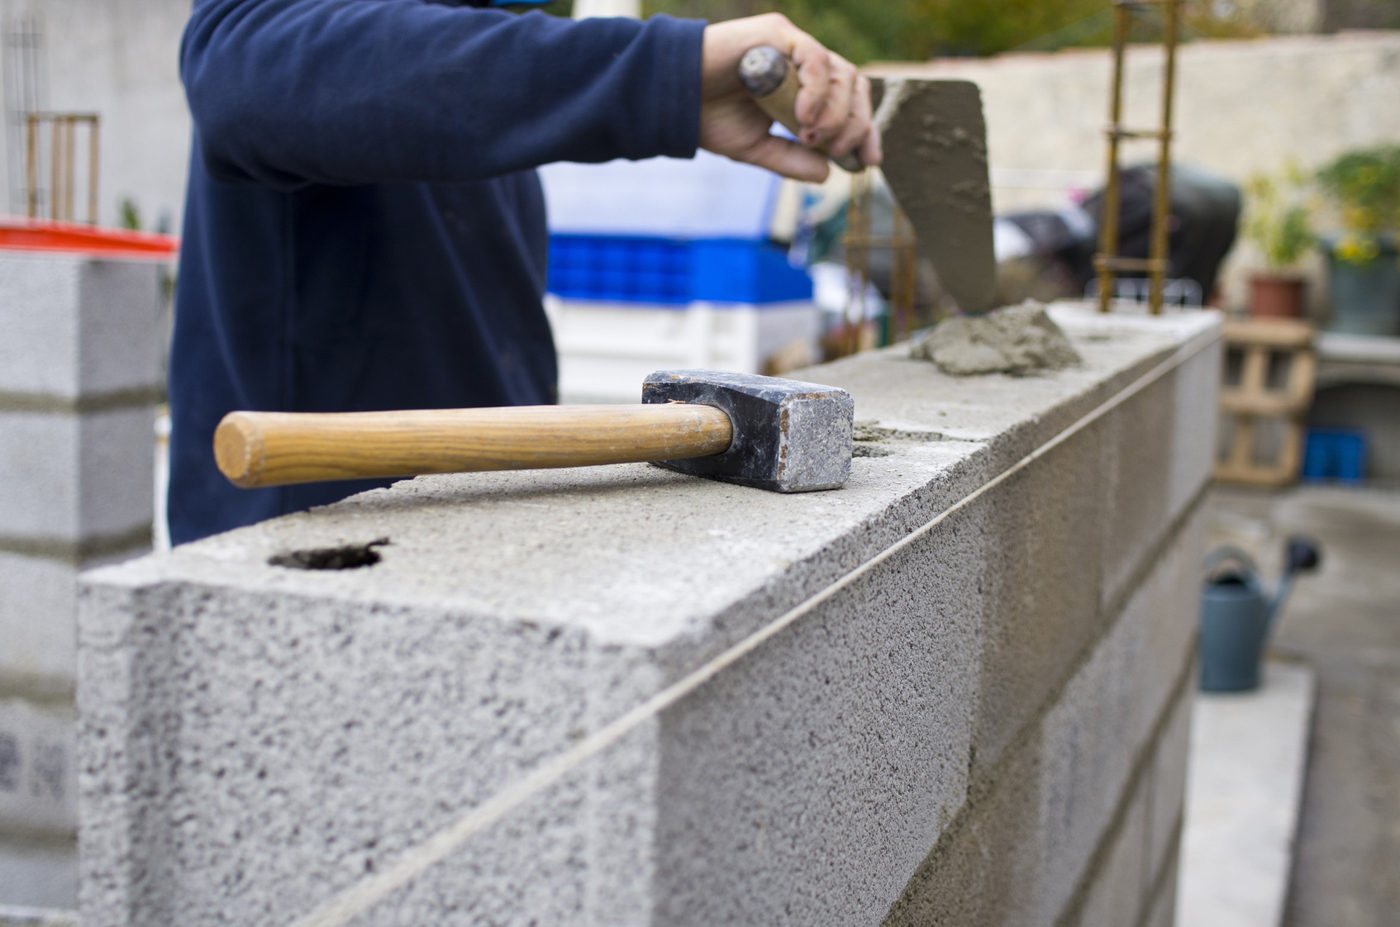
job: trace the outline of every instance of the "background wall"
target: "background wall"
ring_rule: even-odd
[[[1256,40],[1191,42],[1180,49],[1175,158],[1242,183],[1253,173],[1278,171],[1291,160],[1306,169],[1316,168],[1347,149],[1400,138],[1400,32],[1354,32],[1328,36],[1290,36]],[[1102,184],[1111,64],[1107,50],[1069,50],[1056,53],[1011,55],[988,59],[949,59],[922,64],[891,63],[872,66],[874,74],[970,79],[981,86],[986,108],[995,205],[998,212],[1064,206],[1074,194]],[[1141,47],[1130,50],[1124,121],[1133,126],[1153,127],[1159,117],[1163,67],[1160,47]],[[1259,262],[1251,248],[1243,241],[1232,257],[1227,274],[1227,303],[1240,304],[1244,299],[1243,270]],[[1125,164],[1156,157],[1150,142],[1125,146]],[[1311,273],[1320,282],[1321,262],[1315,262]],[[1315,303],[1322,286],[1311,287]]]
[[[105,225],[118,225],[120,200],[130,198],[140,211],[145,229],[180,230],[191,126],[176,68],[179,44],[191,0],[0,0],[6,133],[0,175],[6,179],[0,210],[22,214],[22,133],[16,117],[27,97],[46,110],[98,112],[102,120],[99,222]],[[27,64],[17,45],[25,31],[37,34],[37,50]],[[86,200],[80,191],[78,215],[85,216]]]

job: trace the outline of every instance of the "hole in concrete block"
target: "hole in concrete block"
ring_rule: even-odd
[[[893,452],[882,447],[864,444],[854,444],[852,451],[852,458],[874,458],[892,456]]]
[[[271,565],[304,570],[336,570],[353,569],[370,566],[381,561],[381,555],[373,548],[390,544],[389,538],[382,538],[366,544],[293,551],[273,556],[267,561]]]

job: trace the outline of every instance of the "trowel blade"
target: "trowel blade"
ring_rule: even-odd
[[[884,152],[882,171],[894,198],[913,226],[921,253],[931,261],[943,286],[965,312],[981,313],[995,308],[996,270],[985,122],[979,88],[968,80],[872,79],[872,89],[877,99],[875,121],[882,131]]]

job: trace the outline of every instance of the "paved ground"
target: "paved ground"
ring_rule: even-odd
[[[1289,927],[1397,927],[1400,923],[1400,490],[1299,488],[1278,494],[1219,489],[1214,496],[1216,540],[1228,540],[1258,550],[1266,577],[1277,576],[1283,537],[1302,532],[1319,539],[1324,549],[1324,566],[1317,574],[1302,579],[1281,618],[1274,643],[1277,651],[1307,658],[1318,672],[1318,699],[1293,877],[1284,923]]]

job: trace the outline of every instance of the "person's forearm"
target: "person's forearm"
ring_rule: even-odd
[[[182,75],[208,168],[215,179],[292,189],[308,183],[461,182],[495,176],[557,160],[601,161],[619,157],[689,156],[698,142],[702,24],[657,18],[646,24],[623,20],[566,21],[535,14],[524,16],[410,0],[199,0],[182,46]]]

